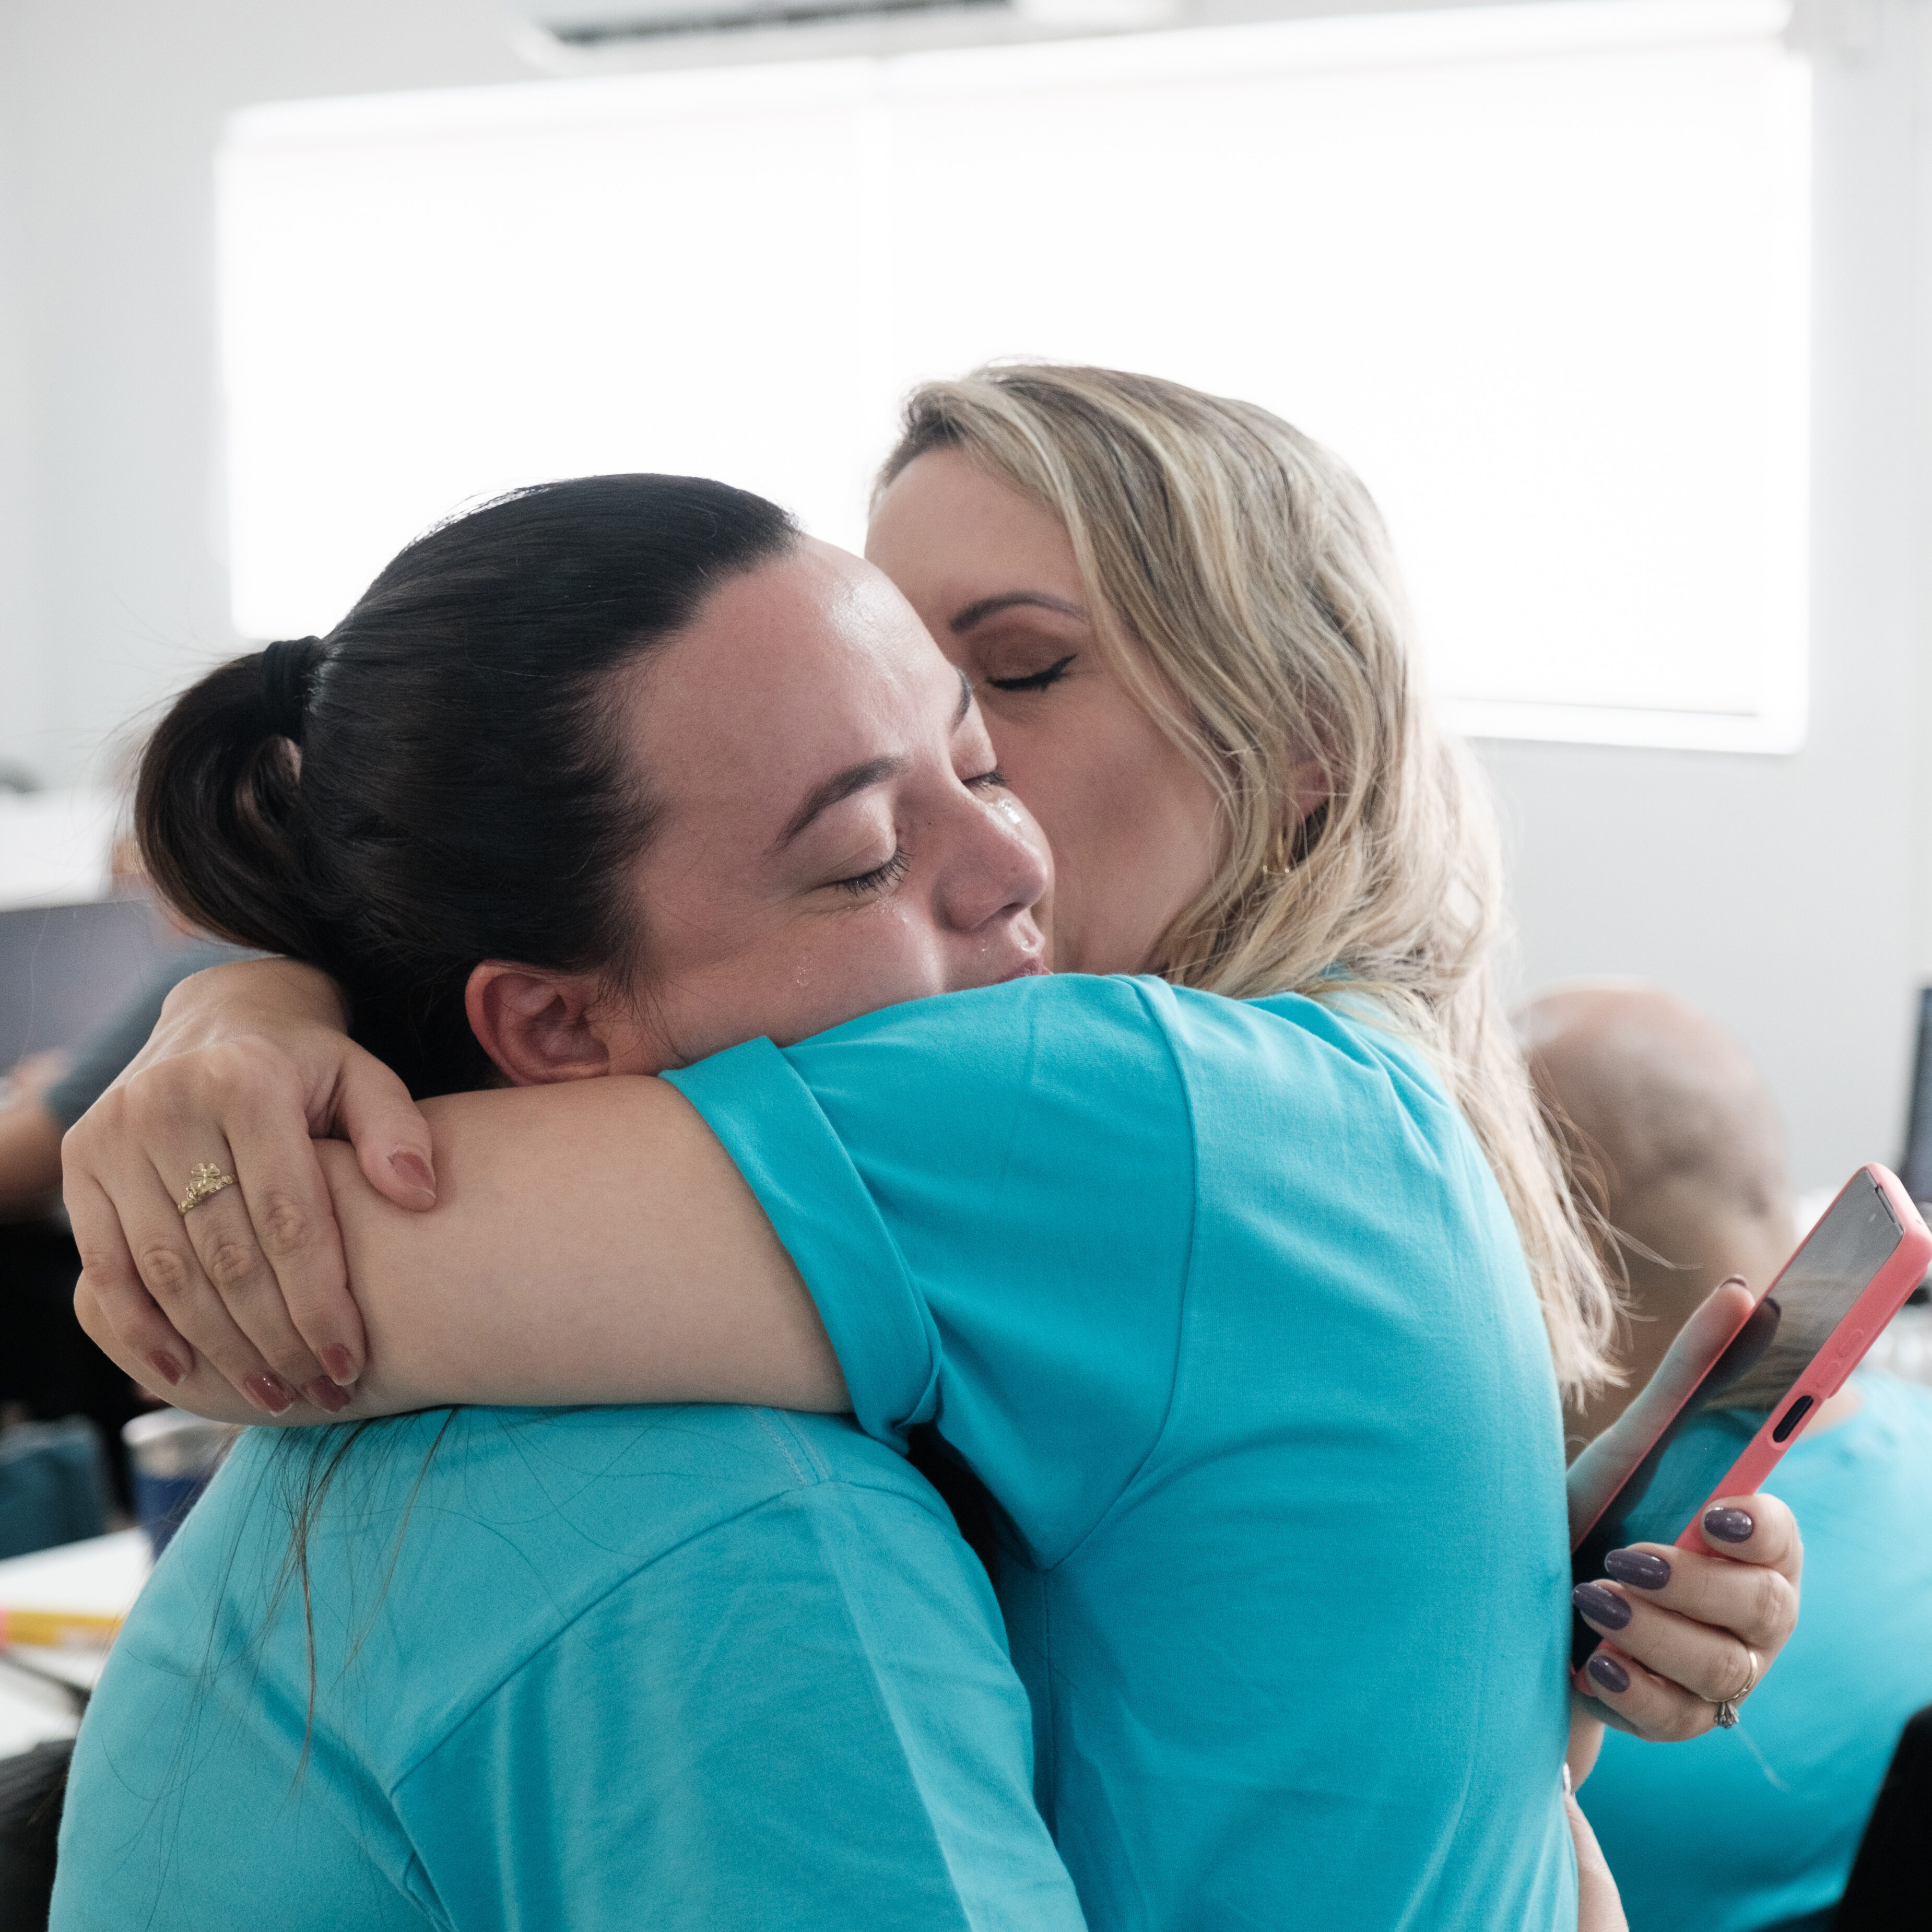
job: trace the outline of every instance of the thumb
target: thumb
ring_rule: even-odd
[[[1616,1882],[1588,1820],[1574,1796],[1566,1792],[1564,1800],[1576,1853],[1578,1883],[1577,1932],[1628,1932],[1628,1924]]]
[[[381,1195],[405,1209],[422,1212],[434,1206],[437,1197],[432,1139],[429,1124],[398,1076],[383,1063],[360,1048],[349,1047],[338,1075],[333,1117],[336,1132],[350,1141],[365,1178]]]

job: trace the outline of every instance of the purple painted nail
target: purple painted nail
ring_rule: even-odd
[[[1614,1550],[1606,1554],[1603,1566],[1608,1576],[1616,1581],[1649,1590],[1660,1588],[1670,1582],[1672,1571],[1666,1559],[1651,1553],[1628,1550]]]
[[[1706,1511],[1702,1519],[1702,1528],[1706,1536],[1725,1542],[1736,1544],[1748,1540],[1754,1532],[1754,1518],[1745,1510],[1730,1508],[1716,1508]]]
[[[1624,1599],[1600,1583],[1591,1582],[1576,1586],[1573,1592],[1573,1602],[1586,1620],[1608,1630],[1622,1630],[1629,1624],[1632,1613],[1630,1606]]]
[[[1630,1684],[1628,1672],[1616,1659],[1600,1651],[1592,1656],[1586,1666],[1586,1673],[1600,1685],[1615,1694],[1620,1694],[1628,1690]]]

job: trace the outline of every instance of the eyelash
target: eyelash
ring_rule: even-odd
[[[1009,692],[1024,692],[1043,690],[1059,682],[1078,653],[1071,653],[1041,671],[1022,677],[1009,679],[986,678],[984,682],[997,689]]]
[[[886,862],[868,872],[832,882],[835,886],[857,897],[870,896],[896,886],[905,875],[909,868],[910,855],[901,846]]]

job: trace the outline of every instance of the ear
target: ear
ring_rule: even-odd
[[[1330,799],[1334,789],[1333,781],[1322,761],[1316,758],[1298,760],[1290,770],[1288,784],[1295,826],[1302,824],[1310,814]]]
[[[514,1085],[534,1085],[601,1076],[614,1071],[612,1048],[598,1021],[602,990],[592,976],[555,974],[500,962],[485,962],[473,970],[466,989],[466,1011],[472,1030],[490,1058]]]

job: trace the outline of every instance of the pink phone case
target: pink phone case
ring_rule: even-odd
[[[1901,1242],[1826,1340],[1771,1415],[1687,1525],[1675,1546],[1695,1552],[1708,1549],[1700,1528],[1705,1510],[1720,1497],[1756,1492],[1823,1403],[1838,1391],[1932,1266],[1932,1234],[1900,1182],[1887,1168],[1873,1162],[1859,1170],[1882,1191],[1901,1228]],[[1808,1395],[1811,1404],[1783,1442],[1774,1441],[1774,1432],[1796,1405]],[[1775,1293],[1774,1280],[1766,1292]]]

